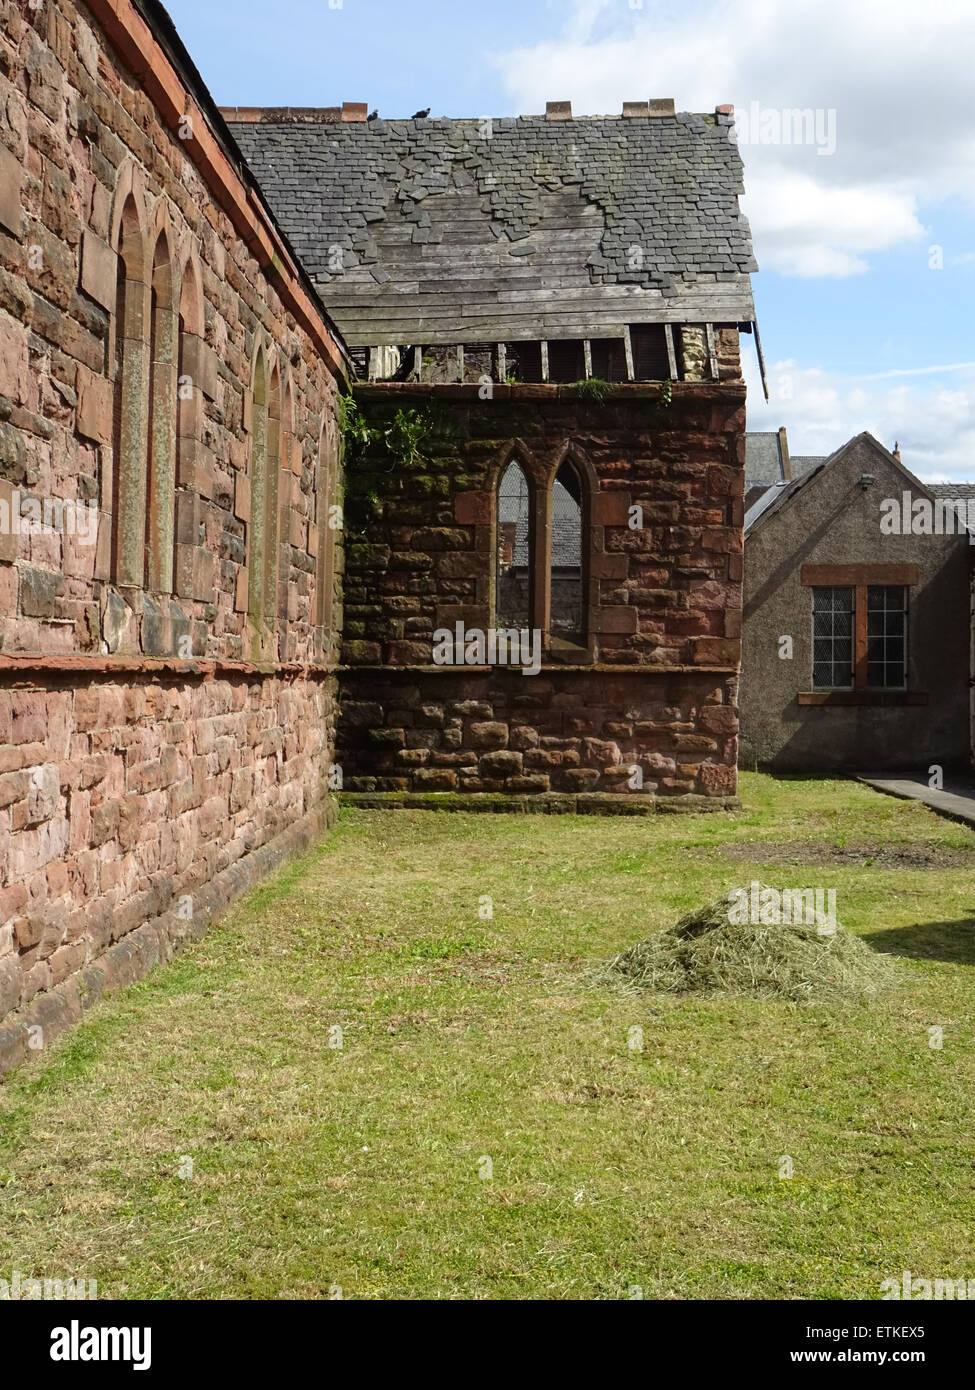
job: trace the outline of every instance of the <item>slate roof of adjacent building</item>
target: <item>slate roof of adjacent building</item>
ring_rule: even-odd
[[[746,489],[763,485],[767,487],[785,481],[798,478],[818,467],[829,456],[810,456],[789,454],[787,470],[782,448],[782,437],[779,431],[755,431],[746,433],[746,450],[745,471]]]
[[[882,445],[865,431],[841,446],[831,454],[820,459],[815,459],[811,456],[799,456],[809,461],[811,465],[790,479],[769,487],[765,493],[755,501],[746,512],[744,520],[744,533],[746,538],[757,523],[782,510],[820,472],[836,457],[861,438],[867,438],[879,449],[886,453]]]
[[[745,471],[746,487],[763,484],[769,487],[783,480],[785,476],[781,447],[781,439],[778,431],[764,432],[746,432],[746,448]]]
[[[748,508],[744,517],[744,530],[746,535],[755,523],[777,500],[784,490],[792,486],[790,482],[782,481],[767,486],[752,504]]]
[[[578,567],[581,563],[581,515],[579,505],[557,479],[552,494],[551,539],[551,564],[556,567]],[[508,468],[502,476],[498,492],[498,518],[500,523],[514,524],[516,528],[513,550],[513,563],[517,566],[527,566],[529,559],[529,494],[524,474],[518,466]]]
[[[801,462],[811,465],[796,473],[791,480],[771,485],[753,501],[744,517],[744,531],[746,538],[756,524],[781,511],[822,469],[860,440],[866,440],[898,470],[903,477],[906,486],[914,485],[934,496],[962,500],[975,499],[975,482],[926,483],[916,477],[901,460],[882,445],[869,432],[865,431],[849,440],[827,457],[800,456]],[[798,461],[793,457],[793,465]]]
[[[244,120],[228,119],[233,135],[301,260],[351,346],[616,337],[628,323],[749,323],[755,318],[749,276],[755,265],[747,222],[739,211],[743,164],[725,113],[611,117],[389,120],[343,121],[326,112],[241,110]]]
[[[936,497],[954,498],[967,500],[975,498],[975,482],[948,482],[944,483],[928,483],[924,485]]]
[[[818,468],[829,457],[828,455],[812,456],[790,455],[790,469],[793,478],[798,478],[811,471]]]
[[[790,480],[771,486],[746,512],[744,520],[744,533],[746,537],[759,520],[763,520],[768,516],[778,512],[792,500],[800,490],[806,486],[825,465],[827,461],[798,478]]]

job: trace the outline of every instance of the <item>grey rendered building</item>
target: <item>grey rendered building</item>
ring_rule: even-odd
[[[743,653],[740,696],[742,765],[801,771],[841,771],[969,766],[972,747],[972,559],[975,549],[953,507],[965,506],[970,485],[925,485],[866,432],[796,476],[755,490],[745,521]]]

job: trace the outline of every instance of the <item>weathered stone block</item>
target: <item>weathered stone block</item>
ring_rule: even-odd
[[[17,526],[20,508],[19,493],[7,479],[0,478],[0,561],[9,564],[16,560],[19,552],[19,536]],[[16,572],[12,571],[13,583],[16,584]],[[12,610],[12,603],[8,611]]]
[[[515,793],[519,792],[534,794],[543,793],[550,790],[550,780],[548,776],[543,774],[533,774],[529,775],[511,777],[507,783],[507,790]]]
[[[24,616],[47,618],[54,616],[57,597],[63,588],[64,580],[63,575],[23,564],[20,568],[20,590],[19,603],[21,612]]]
[[[80,285],[81,289],[110,314],[115,314],[118,273],[118,257],[105,240],[89,229],[83,234]]]
[[[691,638],[691,645],[694,663],[705,665],[722,665],[737,667],[740,660],[740,641],[726,638],[708,637]]]
[[[485,491],[457,493],[454,498],[454,519],[460,525],[487,525],[491,523],[495,501],[493,493]]]
[[[427,665],[432,662],[432,642],[421,642],[401,640],[389,643],[387,663],[396,666]]]
[[[424,527],[414,532],[411,543],[417,550],[434,552],[467,549],[470,544],[470,535],[468,531],[443,527]]]
[[[504,778],[516,775],[522,771],[522,753],[510,750],[487,753],[479,759],[478,770],[482,777],[492,777]]]
[[[382,648],[378,643],[355,640],[343,642],[342,647],[342,660],[351,665],[377,665],[381,662],[382,654]]]
[[[616,491],[606,491],[601,489],[592,497],[592,524],[598,526],[627,526],[629,518],[630,497],[628,492]]]
[[[698,722],[702,730],[712,734],[725,736],[737,733],[738,727],[738,714],[736,708],[726,705],[705,705],[698,712]]]
[[[198,388],[208,400],[214,400],[217,392],[217,368],[215,355],[207,344],[199,337],[191,332],[183,335],[181,373],[189,377],[194,387]]]
[[[246,475],[238,471],[235,475],[234,514],[237,518],[246,523],[250,521],[251,513],[251,491],[250,480]]]
[[[115,837],[118,831],[120,814],[120,803],[116,800],[92,806],[91,817],[91,843],[94,848],[106,843]]]
[[[638,610],[634,607],[628,605],[616,607],[603,606],[597,610],[597,631],[608,634],[631,634],[637,632],[639,624],[639,617]]]
[[[10,424],[0,422],[0,476],[13,484],[21,484],[25,482],[27,474],[26,462],[27,454],[25,441],[21,433]]]
[[[76,389],[78,398],[77,417],[77,428],[80,435],[101,444],[110,444],[113,437],[113,414],[114,386],[108,379],[94,374],[81,363],[77,370]]]
[[[401,728],[371,728],[368,733],[369,739],[372,744],[386,748],[401,748],[405,747],[406,737],[405,730]]]
[[[20,240],[23,210],[22,206],[23,166],[18,158],[4,146],[0,145],[0,227]]]
[[[453,791],[457,784],[457,773],[446,769],[430,769],[420,768],[413,774],[412,779],[415,789],[423,791]]]
[[[580,791],[592,791],[598,786],[600,779],[600,773],[593,769],[583,768],[565,770],[561,775],[566,786],[573,790]]]
[[[26,326],[4,313],[0,313],[0,395],[16,403],[23,403],[27,400],[29,363],[27,344],[28,338]]]
[[[497,721],[487,721],[485,722],[474,722],[470,725],[469,734],[472,746],[476,749],[501,749],[506,747],[508,743],[508,725]]]

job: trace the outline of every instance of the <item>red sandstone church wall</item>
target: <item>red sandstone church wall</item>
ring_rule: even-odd
[[[349,534],[345,614],[343,696],[338,753],[347,792],[368,794],[409,792],[600,793],[728,798],[736,792],[738,711],[736,705],[742,605],[744,385],[731,379],[717,383],[673,383],[671,400],[654,385],[621,386],[599,403],[570,386],[495,386],[487,400],[477,387],[361,386],[356,399],[379,441],[390,438],[384,426],[394,411],[411,411],[431,423],[410,466],[394,468],[381,443],[350,469]],[[545,635],[550,607],[541,601],[550,538],[552,481],[564,457],[572,459],[584,493],[582,537],[587,650],[546,655],[537,675],[436,664],[436,631],[495,627],[496,488],[508,461],[516,458],[528,478],[537,556],[535,626]]]
[[[329,818],[327,775],[334,718],[340,548],[326,511],[339,494],[336,406],[345,360],[257,195],[242,182],[196,100],[128,0],[0,2],[0,1016],[35,1004],[44,993],[84,976],[89,996],[104,981],[131,974],[138,951],[156,959],[275,859],[274,846],[309,838]],[[23,1050],[26,1010],[3,1033],[8,1049]],[[122,969],[118,946],[133,942]]]

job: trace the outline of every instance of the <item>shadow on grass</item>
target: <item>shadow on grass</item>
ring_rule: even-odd
[[[958,920],[925,923],[873,932],[863,938],[872,948],[892,955],[925,960],[935,960],[957,964],[975,964],[975,913],[970,917]]]

